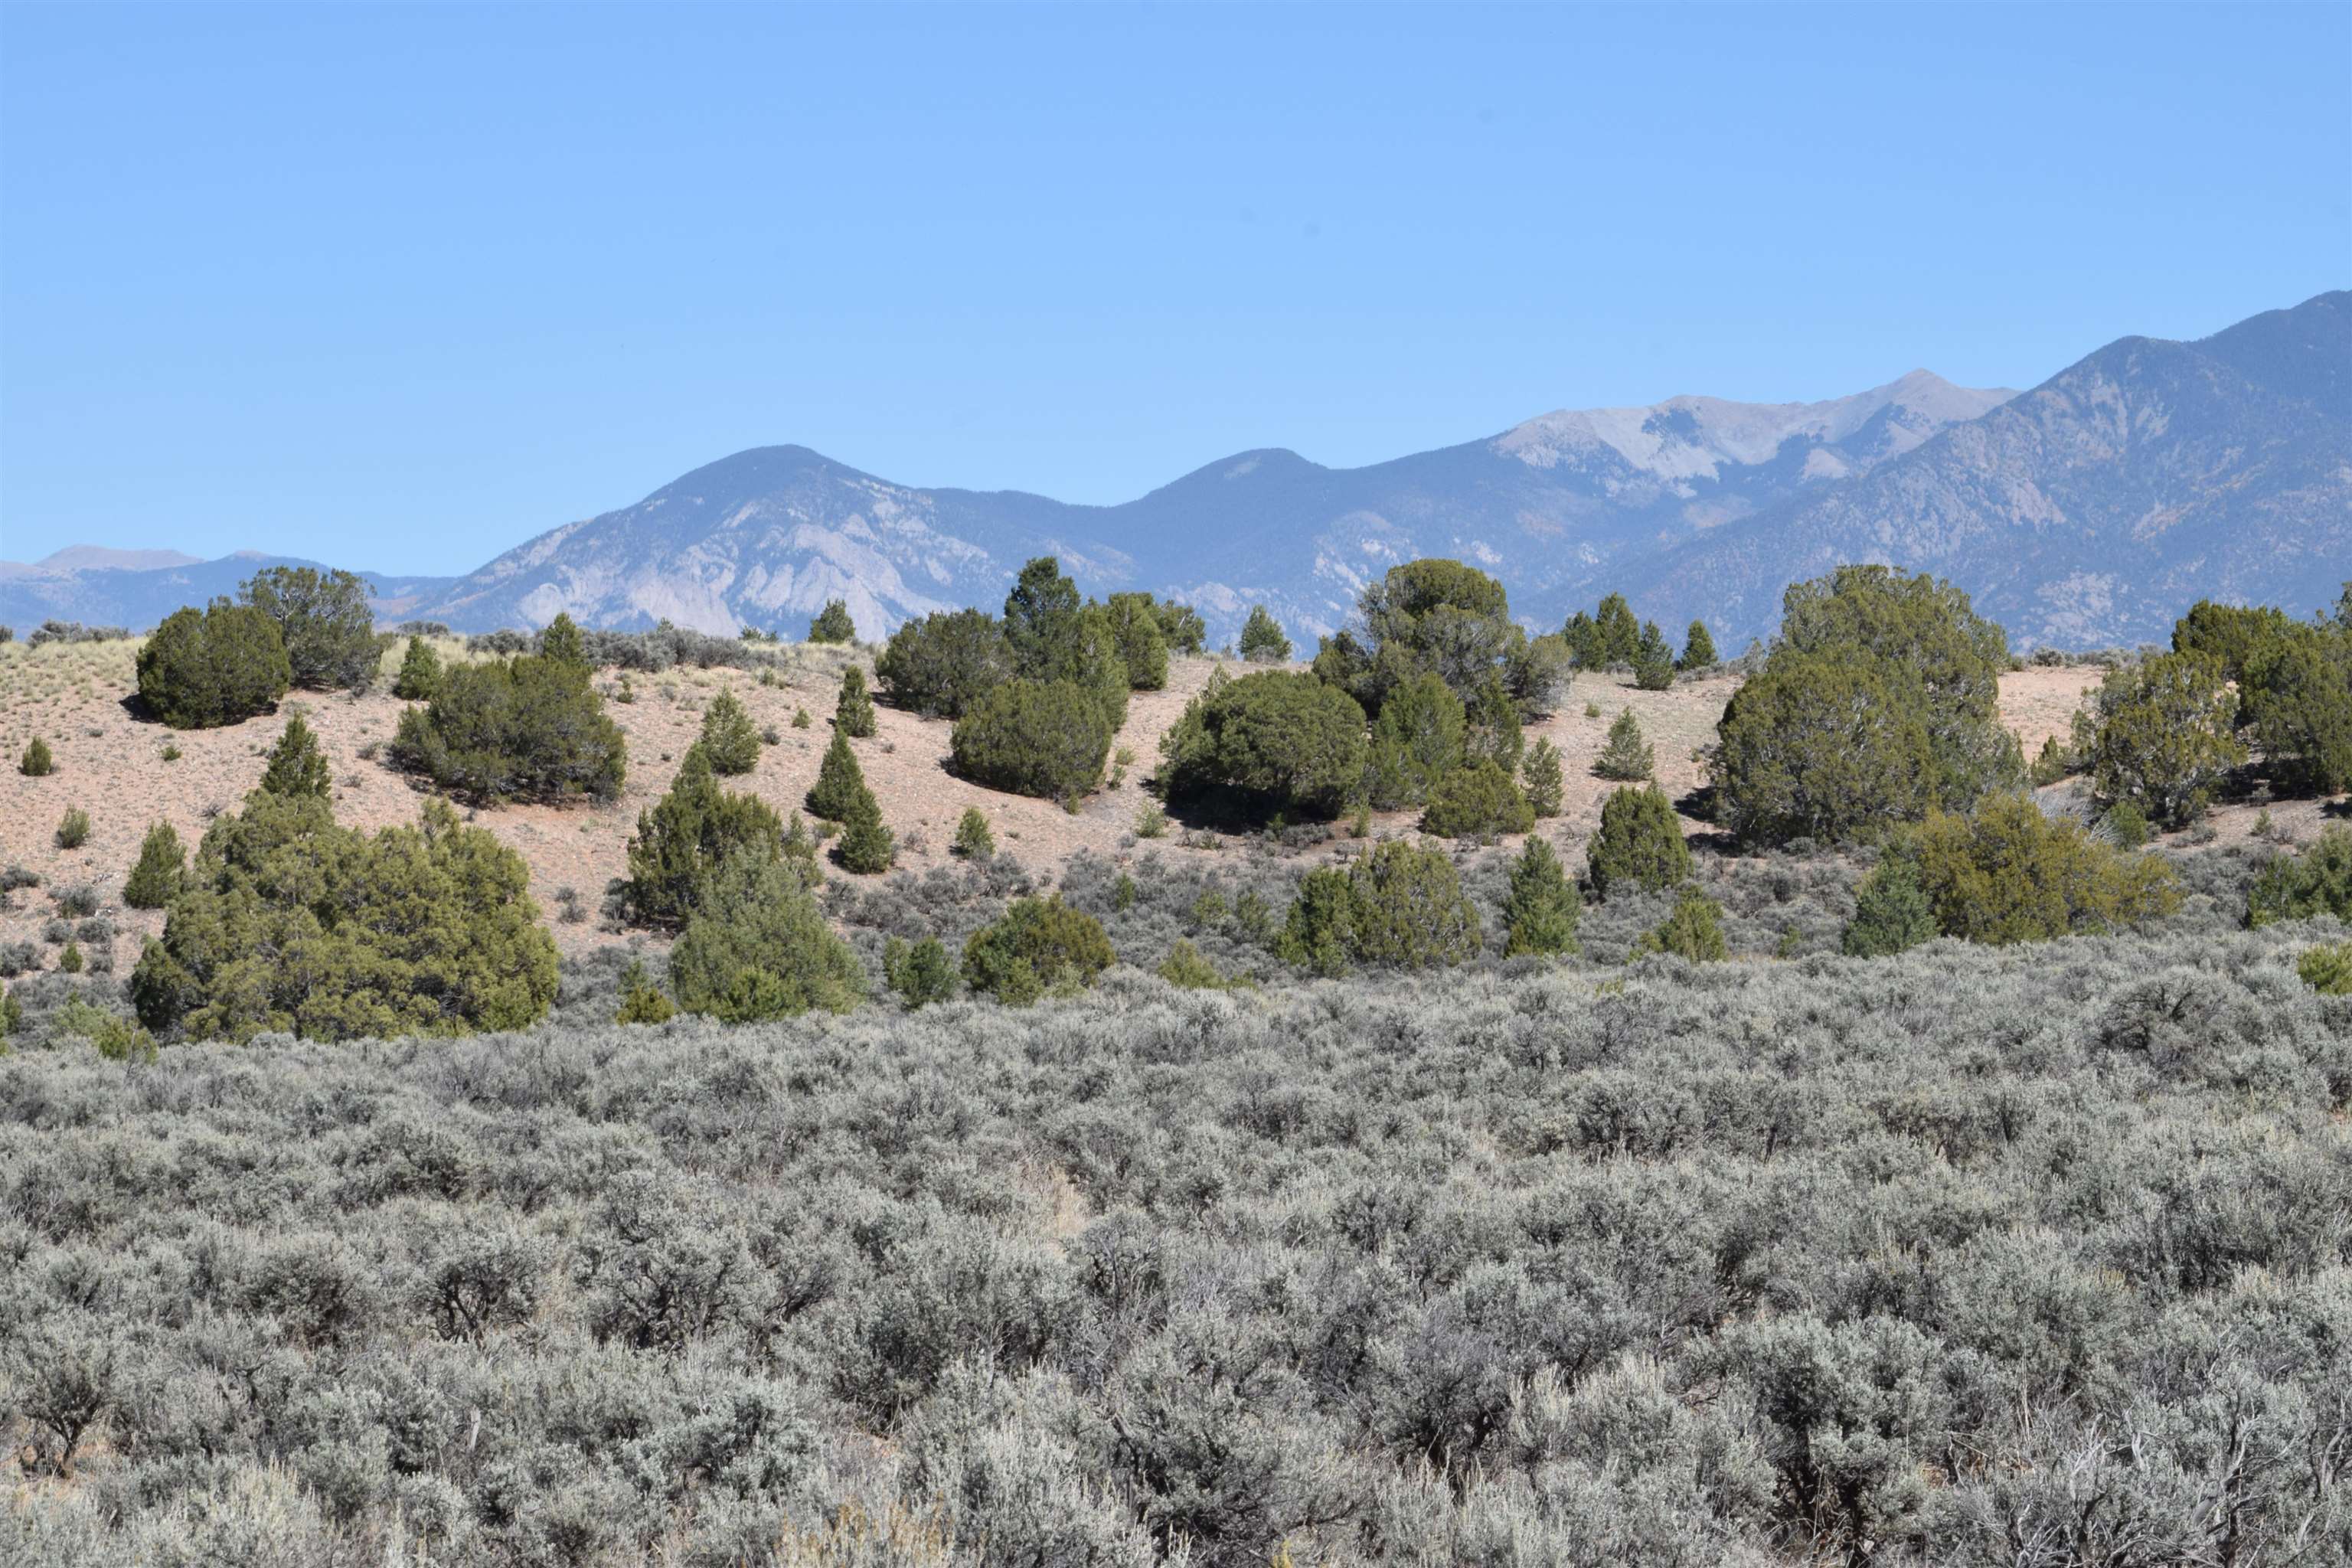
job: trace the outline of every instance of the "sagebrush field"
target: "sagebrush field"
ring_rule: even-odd
[[[1263,715],[1300,714],[1362,753],[1365,719],[1328,672],[1225,676],[1196,658],[1129,699],[1098,786],[1060,803],[988,789],[956,771],[949,722],[863,703],[856,648],[761,648],[737,668],[601,668],[561,646],[509,666],[626,739],[627,781],[611,798],[449,808],[393,754],[419,710],[385,692],[407,657],[387,646],[372,691],[312,693],[237,723],[166,731],[127,701],[130,642],[0,646],[0,741],[24,760],[0,786],[6,1025],[0,1097],[0,1405],[15,1459],[0,1539],[7,1561],[194,1564],[1868,1564],[2246,1568],[2352,1562],[2352,1007],[2339,913],[2352,864],[2336,800],[2243,772],[2146,854],[2079,772],[2088,665],[2036,664],[1981,681],[1975,810],[1822,841],[1794,832],[1772,725],[1743,738],[1779,839],[1738,843],[1708,817],[1706,748],[1753,669],[1584,671],[1527,720],[1399,684],[1371,732],[1373,788],[1421,788],[1427,809],[1232,814],[1287,743]],[[1556,815],[1478,749],[1520,736],[1562,759]],[[1447,775],[1414,785],[1408,711],[1452,703]],[[837,785],[833,866],[780,821]],[[1185,724],[1201,794],[1155,784],[1162,735]],[[856,875],[850,841],[878,816],[895,870]],[[698,862],[693,835],[724,821],[753,855]],[[2188,670],[2218,730],[2220,674],[2149,657],[2126,671]],[[1085,722],[1094,699],[1068,685],[1023,699]],[[674,885],[631,851],[671,821]],[[1236,747],[1193,722],[1222,691]],[[450,1038],[372,1038],[411,1015]]]
[[[1367,981],[1237,994],[1188,993],[1122,970],[1097,994],[1019,1014],[982,1004],[752,1027],[609,1028],[610,976],[573,975],[567,1016],[527,1035],[452,1043],[178,1048],[143,1068],[46,1052],[0,1061],[0,1223],[16,1440],[57,1473],[15,1484],[11,1553],[39,1562],[739,1563],[2331,1563],[2352,1551],[2343,1462],[2352,1440],[2352,999],[2315,996],[2290,967],[2301,930],[2237,933],[2221,912],[2244,864],[2230,856],[2195,868],[2203,895],[2163,934],[1990,951],[1942,941],[1894,960],[1487,969],[1439,988]],[[1786,889],[1801,929],[1824,890]]]

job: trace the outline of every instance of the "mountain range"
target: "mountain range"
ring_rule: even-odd
[[[752,448],[689,472],[632,506],[546,531],[458,579],[369,576],[383,617],[440,619],[463,631],[541,625],[562,610],[586,624],[627,628],[667,621],[726,634],[745,625],[797,633],[828,598],[845,598],[864,637],[936,609],[997,603],[1024,559],[1052,552],[1089,593],[1139,587],[1193,603],[1223,641],[1255,604],[1265,603],[1303,647],[1344,622],[1362,584],[1402,560],[1445,554],[1480,564],[1507,584],[1516,614],[1542,628],[1614,589],[1671,629],[1705,617],[1727,652],[1774,628],[1782,587],[1844,561],[1885,561],[1953,578],[2022,646],[2096,647],[2156,639],[2199,596],[2280,604],[2298,614],[2330,601],[2352,569],[2352,295],[2338,290],[2189,343],[2129,337],[2101,348],[2028,392],[1958,387],[1926,371],[1830,402],[1759,405],[1687,395],[1648,406],[1549,413],[1484,439],[1354,468],[1328,468],[1280,447],[1237,453],[1118,506],[1078,506],[1028,493],[904,487],[794,446]],[[221,591],[276,558],[105,552],[83,545],[27,566],[0,563],[0,619],[69,618],[140,626]]]

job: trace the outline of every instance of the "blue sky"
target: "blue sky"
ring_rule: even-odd
[[[298,552],[391,572],[462,572],[544,527],[628,503],[690,468],[748,446],[796,441],[889,479],[1120,500],[1238,448],[1282,445],[1341,466],[1488,435],[1538,412],[1696,393],[1773,401],[1843,395],[1925,365],[1962,383],[2030,384],[2116,335],[2197,336],[2352,279],[2352,6],[1341,8],[237,7],[0,5],[0,556],[31,559],[67,543]]]

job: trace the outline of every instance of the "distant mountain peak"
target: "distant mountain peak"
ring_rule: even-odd
[[[1811,403],[1756,404],[1685,394],[1646,406],[1555,411],[1523,423],[1494,439],[1494,449],[1538,468],[1593,460],[1604,448],[1643,474],[1671,481],[1718,478],[1726,468],[1770,463],[1791,439],[1811,446],[1834,447],[1854,436],[1888,409],[1897,410],[1899,426],[1926,434],[1950,423],[1976,418],[2016,395],[2011,388],[1965,389],[1921,368],[1878,387],[1843,397]],[[1843,460],[1829,467],[1840,476],[1857,465]]]
[[[89,544],[77,544],[58,550],[32,564],[37,571],[68,572],[97,570],[151,571],[202,564],[202,558],[169,549],[140,550],[121,550]]]
[[[746,626],[797,634],[829,599],[844,599],[864,638],[938,609],[997,605],[1025,559],[1053,553],[1087,594],[1141,589],[1194,604],[1218,643],[1263,605],[1303,648],[1349,621],[1363,587],[1393,563],[1430,555],[1475,562],[1504,580],[1516,616],[1538,629],[1615,590],[1664,626],[1703,616],[1725,647],[1772,631],[1785,584],[1846,562],[1889,561],[1951,578],[2010,629],[2016,646],[2113,647],[2158,636],[2200,595],[2281,604],[2298,613],[2334,599],[2352,555],[2352,296],[2332,292],[2189,342],[2120,338],[2024,394],[1960,386],[1923,367],[1846,397],[1771,404],[1684,395],[1643,406],[1554,411],[1491,437],[1352,468],[1327,468],[1282,447],[1225,454],[1131,501],[1081,507],[1032,493],[897,484],[793,443],[747,448],[688,471],[633,504],[539,533],[460,579],[372,579],[380,617],[440,619],[464,632],[542,626],[561,610],[587,624],[625,629],[663,620],[727,636]],[[261,561],[81,552],[29,568],[0,562],[0,622],[59,617],[137,626],[236,586]]]

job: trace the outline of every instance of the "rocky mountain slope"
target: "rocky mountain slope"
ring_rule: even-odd
[[[1627,580],[1643,612],[1677,620],[1696,614],[1744,632],[1772,626],[1784,585],[1846,561],[1892,562],[1952,577],[2021,645],[2099,646],[2162,638],[2180,611],[2200,597],[2282,605],[2299,613],[2330,602],[2352,571],[2352,294],[2339,291],[2262,315],[2194,343],[2131,337],[2106,346],[1980,418],[1954,426],[1855,481],[1663,553]]]
[[[996,602],[1024,559],[1050,552],[1091,592],[1141,587],[1196,603],[1219,638],[1231,634],[1253,603],[1268,603],[1296,637],[1309,637],[1342,624],[1362,584],[1397,562],[1426,554],[1459,554],[1504,574],[1522,612],[1549,622],[1598,592],[1629,559],[1861,474],[1957,421],[1976,417],[2011,394],[1959,388],[1919,371],[1885,387],[1822,404],[1747,405],[1688,396],[1649,407],[1548,414],[1491,438],[1357,469],[1329,469],[1281,448],[1236,454],[1122,506],[1078,508],[1031,494],[903,488],[793,446],[745,451],[685,476],[633,507],[552,531],[493,561],[420,611],[457,626],[541,624],[562,609],[592,625],[647,626],[662,618],[719,632],[745,624],[796,629],[829,598],[841,596],[867,637],[936,608]]]
[[[2352,564],[2352,296],[2338,292],[2255,318],[2194,343],[2125,338],[2023,394],[1958,387],[1923,370],[1851,397],[1767,405],[1686,396],[1643,407],[1553,412],[1490,437],[1362,468],[1335,470],[1279,447],[1234,454],[1119,506],[1079,507],[1034,494],[903,487],[794,446],[753,448],[692,471],[632,506],[544,532],[460,579],[375,579],[385,618],[431,617],[465,631],[542,625],[562,610],[590,625],[644,627],[664,619],[723,635],[747,625],[797,635],[828,598],[844,598],[866,638],[936,608],[997,604],[1023,560],[1053,552],[1090,593],[1142,587],[1199,605],[1216,642],[1233,636],[1252,604],[1267,604],[1303,647],[1344,621],[1361,585],[1397,562],[1433,553],[1473,561],[1504,578],[1521,617],[1545,626],[1614,588],[1670,627],[1704,616],[1727,648],[1773,630],[1784,584],[1844,561],[1887,560],[1954,577],[2024,646],[2124,644],[2160,636],[2187,604],[2208,595],[2309,608],[2332,600]],[[68,552],[34,567],[0,567],[0,619],[74,618],[148,626],[176,605],[229,590],[261,560],[147,564]]]

